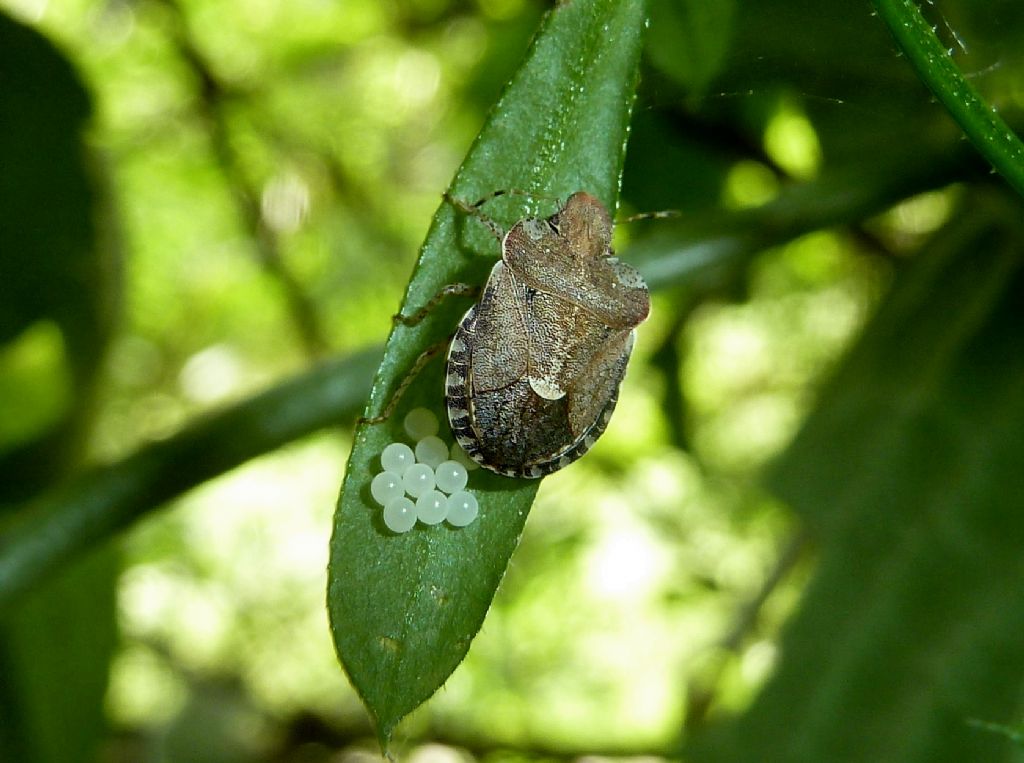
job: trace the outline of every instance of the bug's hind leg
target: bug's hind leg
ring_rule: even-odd
[[[379,424],[389,419],[406,391],[429,361],[445,349],[449,344],[452,337],[450,336],[426,349],[417,357],[410,369],[402,379],[384,408],[379,415],[371,417],[360,417],[357,421],[357,426],[361,424]]]

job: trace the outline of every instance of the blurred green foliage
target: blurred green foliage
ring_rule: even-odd
[[[1024,659],[1021,548],[1024,511],[1024,338],[1021,201],[982,163],[865,4],[773,0],[755,3],[649,0],[650,26],[622,182],[623,210],[680,209],[681,218],[620,226],[617,249],[640,265],[657,293],[609,432],[583,461],[545,481],[480,635],[444,689],[398,729],[398,751],[449,759],[653,755],[699,761],[1009,761],[1018,758]],[[366,755],[373,732],[333,655],[323,603],[331,511],[374,351],[386,335],[432,213],[547,9],[540,0],[0,0],[0,759],[26,761],[327,761]],[[1024,7],[1013,1],[936,0],[920,7],[968,80],[1019,133],[1024,122]],[[4,594],[19,559],[41,558],[50,543],[71,550],[49,562],[60,569],[14,601]],[[111,548],[103,539],[174,497],[171,509],[146,517]]]

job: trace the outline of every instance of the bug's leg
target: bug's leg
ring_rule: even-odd
[[[483,223],[491,232],[500,244],[504,236],[504,232],[498,223],[497,223],[478,208],[484,203],[489,200],[505,193],[504,191],[498,191],[473,204],[464,201],[452,195],[446,191],[443,195],[443,199],[458,210],[467,215],[475,217]]]
[[[529,195],[527,192],[515,189],[499,189],[487,194],[476,201],[470,206],[480,209],[483,205],[496,198],[505,195]]]
[[[453,283],[443,287],[422,307],[412,314],[407,316],[400,313],[393,316],[393,321],[408,326],[413,326],[420,322],[441,302],[449,296],[478,296],[480,292],[479,287],[463,283]]]
[[[496,198],[507,195],[523,196],[532,199],[544,199],[555,202],[561,206],[561,201],[553,198],[518,189],[500,189],[492,192],[472,203],[465,202],[446,191],[443,195],[444,200],[451,204],[457,209],[465,214],[475,217],[488,227],[499,243],[503,240],[504,233],[500,226],[481,210],[482,206]]]
[[[485,196],[473,204],[474,207],[480,207],[495,198],[505,195],[521,196],[533,200],[541,200],[551,202],[560,207],[564,205],[564,200],[557,197],[550,196],[513,188],[495,191]]]
[[[372,417],[360,417],[357,421],[357,426],[361,424],[379,424],[390,418],[405,392],[429,361],[448,346],[454,334],[439,342],[430,346],[419,355],[396,389],[380,414]]]

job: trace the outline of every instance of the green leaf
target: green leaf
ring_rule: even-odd
[[[1024,745],[1024,727],[1020,724],[1013,726],[991,723],[975,719],[971,719],[969,724],[973,727],[990,733],[997,734],[1011,741],[1019,747]]]
[[[419,527],[401,536],[387,532],[368,490],[384,445],[404,438],[401,427],[405,412],[416,405],[433,409],[443,421],[442,361],[439,357],[420,374],[393,416],[385,424],[358,428],[338,508],[331,545],[328,604],[337,652],[353,684],[375,720],[382,745],[386,747],[396,723],[438,689],[463,658],[484,617],[520,535],[537,487],[537,481],[513,480],[480,471],[471,472],[470,487],[480,502],[480,518],[467,528]],[[538,206],[525,209],[523,196],[504,197],[487,206],[487,213],[506,226],[525,213],[552,213],[560,199],[583,188],[614,210],[635,87],[644,20],[643,0],[577,0],[561,4],[548,15],[524,62],[489,117],[453,183],[451,194],[472,202],[495,190],[519,189],[529,192]],[[435,217],[407,291],[403,312],[408,314],[423,306],[445,284],[461,281],[482,284],[498,253],[494,240],[476,219],[467,219],[445,203]],[[447,338],[470,303],[455,298],[413,328],[401,326],[393,331],[366,411],[379,413],[422,350]]]
[[[0,101],[0,192],[0,213],[4,221],[0,234],[0,344],[11,340],[35,321],[55,314],[68,329],[91,335],[98,333],[104,307],[96,301],[91,285],[100,277],[100,266],[95,248],[94,189],[83,158],[82,134],[92,111],[87,93],[65,58],[40,34],[0,13],[0,70],[5,73],[4,97]],[[45,87],[49,97],[40,98],[40,87]]]
[[[15,404],[4,407],[15,419],[0,426],[0,504],[22,502],[48,485],[76,459],[89,422],[105,351],[119,308],[119,267],[114,239],[115,221],[98,163],[94,163],[84,136],[91,120],[90,96],[67,60],[38,32],[0,13],[0,70],[4,82],[0,102],[0,376],[0,389],[15,396]],[[46,362],[21,366],[12,355],[44,338]],[[67,379],[54,390],[53,379]],[[60,336],[49,333],[55,325]]]
[[[801,514],[820,543],[820,565],[799,613],[782,640],[782,663],[761,696],[739,723],[701,748],[700,760],[816,761],[931,763],[1016,760],[1007,741],[970,725],[973,718],[1007,723],[1019,718],[1024,658],[1024,561],[1024,343],[1020,329],[1024,315],[1024,259],[1019,244],[1019,208],[1002,209],[1004,220],[993,222],[991,197],[961,211],[897,280],[895,288],[774,474],[774,488]]]
[[[90,419],[90,406],[117,302],[111,250],[104,246],[102,227],[111,224],[84,138],[92,112],[89,95],[69,62],[43,35],[0,12],[0,280],[0,394],[13,395],[14,401],[3,406],[7,420],[0,427],[0,507],[5,528],[16,502],[59,480],[75,459]],[[107,548],[28,597],[17,610],[4,610],[0,616],[0,759],[32,763],[83,763],[95,759],[104,730],[103,698],[117,634],[115,592],[118,558]],[[0,549],[9,550],[3,538]]]
[[[0,619],[0,694],[0,759],[30,763],[88,763],[95,760],[106,726],[103,702],[112,657],[117,645],[116,581],[121,557],[109,545],[97,551],[27,597],[16,610],[5,612]]]
[[[651,0],[651,28],[648,43],[648,55],[652,63],[660,70],[677,81],[695,95],[701,95],[722,67],[729,50],[736,7],[735,0],[717,0],[711,3],[704,0]]]

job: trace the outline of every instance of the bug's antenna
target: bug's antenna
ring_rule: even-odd
[[[679,218],[683,214],[678,210],[663,210],[653,212],[639,213],[617,221],[616,224],[625,224],[647,219],[662,219]]]
[[[539,194],[515,188],[495,190],[472,203],[465,201],[454,196],[448,190],[443,194],[443,198],[461,212],[475,217],[487,226],[500,242],[504,236],[504,232],[496,222],[482,211],[482,207],[486,204],[501,196],[519,196],[534,200],[541,200],[553,202],[560,207],[564,206],[564,202],[559,198]]]
[[[479,207],[488,202],[498,197],[506,195],[513,196],[521,196],[533,200],[540,200],[549,201],[563,207],[564,203],[560,198],[539,194],[532,192],[514,188],[494,191],[475,202],[473,206]]]

